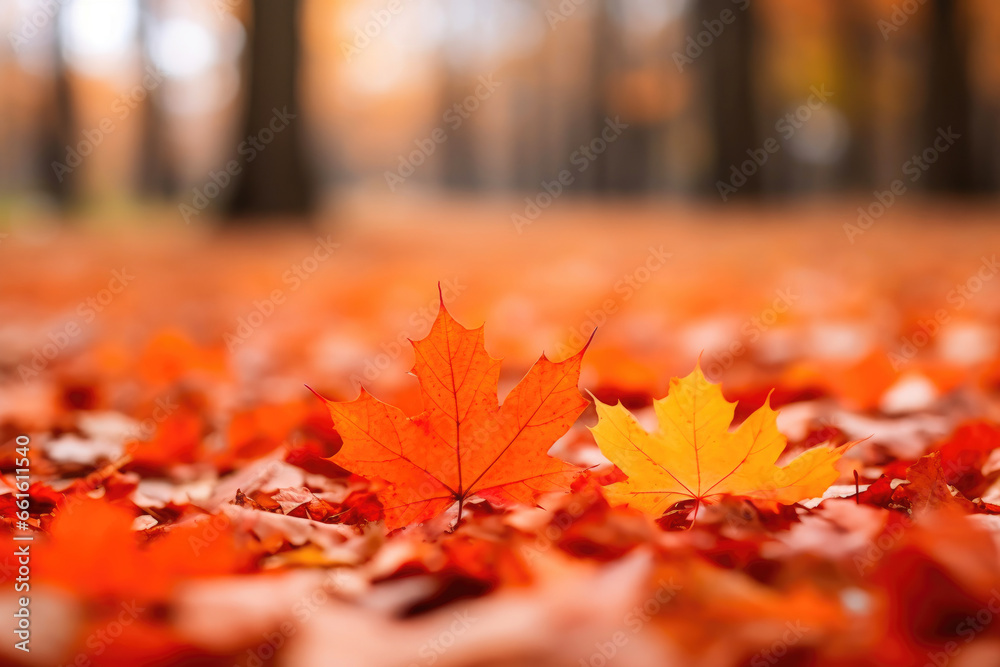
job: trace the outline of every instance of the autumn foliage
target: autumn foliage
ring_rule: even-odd
[[[413,372],[418,376],[426,411],[409,419],[398,409],[381,402],[362,389],[360,397],[351,402],[327,402],[334,425],[344,444],[331,461],[361,476],[384,482],[379,492],[388,529],[429,520],[457,502],[459,520],[466,500],[477,495],[499,506],[530,503],[542,493],[567,490],[579,469],[545,453],[570,427],[588,404],[577,388],[584,349],[557,364],[542,355],[500,406],[497,400],[500,360],[489,356],[484,346],[484,326],[473,330],[462,327],[448,313],[442,297],[439,313],[427,338],[412,343],[416,360]]]
[[[723,665],[988,665],[1000,660],[1000,570],[996,537],[1000,520],[1000,431],[992,397],[1000,383],[1000,362],[986,354],[975,365],[924,352],[898,370],[887,358],[895,339],[848,354],[860,330],[827,322],[826,302],[755,325],[753,316],[729,318],[743,351],[713,338],[719,315],[735,308],[711,283],[723,262],[695,262],[676,269],[703,287],[691,295],[659,276],[596,315],[592,304],[617,299],[591,286],[539,295],[526,288],[449,280],[433,293],[437,268],[409,265],[410,247],[382,249],[407,269],[399,275],[369,275],[352,259],[231,349],[225,343],[254,297],[223,297],[185,319],[180,306],[158,320],[158,284],[122,294],[99,337],[81,339],[26,382],[9,363],[0,393],[3,489],[0,505],[6,535],[31,535],[32,654],[26,658],[4,640],[0,662],[15,665],[431,665]],[[238,255],[199,276],[159,269],[173,293],[197,293],[203,284],[226,285],[233,275],[256,276],[250,294],[274,275]],[[19,607],[14,547],[0,553],[1,603],[6,619]],[[30,486],[19,490],[17,437],[30,437]],[[972,354],[978,331],[971,315],[960,331],[961,353]],[[901,311],[918,320],[918,299],[895,287]],[[46,259],[36,256],[11,264],[20,275]],[[303,246],[291,242],[279,257],[300,257]],[[860,306],[843,295],[841,319]],[[28,498],[26,527],[19,524],[21,494]],[[575,277],[571,261],[544,258]],[[773,264],[762,247],[759,274]]]
[[[766,403],[746,419],[733,434],[728,431],[735,406],[724,399],[720,387],[707,381],[699,366],[687,378],[671,380],[669,396],[653,402],[659,430],[652,434],[646,432],[620,403],[614,407],[595,401],[599,421],[592,431],[599,447],[606,457],[624,471],[629,479],[610,485],[606,491],[608,497],[658,516],[679,501],[713,502],[726,496],[751,498],[764,508],[777,503],[790,505],[802,500],[821,496],[839,476],[835,464],[849,444],[838,447],[822,446],[810,448],[783,467],[774,465],[788,444],[776,425],[777,413]]]

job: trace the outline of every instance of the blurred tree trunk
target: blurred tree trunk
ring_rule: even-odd
[[[730,183],[731,169],[748,159],[747,150],[756,148],[759,143],[756,129],[757,107],[754,92],[754,24],[752,20],[753,6],[741,11],[731,0],[703,0],[697,3],[691,34],[697,34],[705,29],[705,21],[717,21],[724,10],[732,11],[736,19],[724,28],[724,32],[707,47],[702,55],[704,80],[709,90],[709,129],[716,142],[707,190],[717,196],[716,182]],[[739,188],[740,195],[759,193],[761,177],[746,178],[746,183]]]
[[[879,126],[884,119],[876,108],[877,98],[876,94],[877,87],[888,83],[879,79],[873,64],[876,60],[881,35],[872,26],[870,15],[849,4],[838,6],[842,16],[837,26],[837,47],[843,56],[845,71],[845,80],[854,84],[841,101],[854,131],[839,173],[840,181],[848,187],[867,190],[878,185],[876,162]]]
[[[53,103],[50,108],[42,153],[44,157],[42,181],[46,190],[61,207],[65,208],[70,204],[73,197],[73,174],[64,172],[55,168],[55,163],[65,164],[67,160],[67,146],[74,143],[73,133],[74,129],[72,97],[61,40],[62,7],[56,7],[53,21],[52,84]]]
[[[242,221],[249,217],[264,216],[303,216],[311,211],[315,202],[315,191],[302,140],[303,121],[297,101],[299,60],[298,33],[299,0],[254,0],[252,6],[252,35],[249,46],[248,105],[247,123],[239,141],[250,140],[239,157],[242,170],[228,213],[233,221]]]
[[[928,189],[935,191],[968,192],[976,190],[977,179],[972,169],[971,100],[965,33],[961,28],[958,13],[958,3],[953,0],[929,0],[924,10],[932,13],[928,18],[928,38],[927,110],[921,150],[932,148],[941,131],[951,130],[960,136],[948,149],[940,153],[937,161],[927,169],[925,176]]]
[[[437,125],[434,127],[443,127],[448,140],[442,145],[443,181],[447,187],[469,191],[480,189],[483,185],[475,159],[475,138],[472,134],[472,127],[467,127],[468,123],[464,123],[455,131],[446,126]],[[455,71],[448,71],[442,93],[442,111],[437,118],[444,118],[453,105],[462,101],[476,85],[474,80],[471,84]]]
[[[609,21],[607,0],[593,0],[591,5],[592,57],[590,64],[591,70],[589,77],[590,86],[588,99],[589,103],[589,125],[587,135],[581,138],[580,145],[588,144],[594,137],[599,136],[605,124],[608,112],[608,105],[606,83],[612,74],[612,64],[617,48],[614,31]],[[607,161],[599,159],[590,164],[587,168],[574,182],[575,189],[587,191],[600,192],[607,190],[609,179]],[[573,149],[577,150],[575,143]]]
[[[647,121],[627,117],[623,119],[611,110],[623,107],[621,96],[630,94],[616,91],[608,84],[622,79],[635,67],[636,53],[630,54],[627,47],[631,37],[624,27],[616,26],[609,17],[610,11],[607,0],[595,7],[594,52],[595,56],[593,97],[596,103],[592,111],[591,135],[586,139],[587,143],[596,142],[597,148],[610,136],[613,140],[607,141],[605,150],[594,162],[592,169],[596,178],[593,187],[596,191],[627,193],[641,192],[648,188],[651,154],[656,144],[656,131]],[[617,130],[619,121],[626,124],[627,128]],[[651,56],[647,53],[640,61]]]

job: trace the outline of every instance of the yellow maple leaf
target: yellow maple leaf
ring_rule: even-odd
[[[605,492],[610,502],[626,504],[658,516],[677,502],[690,499],[709,504],[725,495],[746,497],[763,504],[792,504],[801,500],[820,496],[839,477],[834,465],[852,442],[839,447],[820,446],[807,450],[782,468],[774,464],[786,446],[786,438],[776,429],[777,412],[767,402],[730,433],[735,404],[725,400],[719,385],[709,383],[697,365],[695,370],[684,379],[672,378],[667,397],[653,401],[659,427],[654,433],[647,432],[621,404],[610,406],[595,400],[599,421],[591,430],[603,454],[623,471],[629,479],[607,486]]]

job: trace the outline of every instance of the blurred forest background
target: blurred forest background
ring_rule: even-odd
[[[578,192],[683,196],[720,202],[719,185],[773,137],[779,148],[737,188],[739,198],[854,193],[865,197],[884,188],[947,127],[960,137],[915,184],[913,189],[964,196],[994,195],[1000,187],[1000,2],[988,0],[1,0],[0,16],[0,216],[16,218],[41,212],[134,210],[138,206],[190,206],[234,216],[320,212],[350,193],[382,198],[413,191],[441,193],[537,193],[614,121],[629,126],[564,187]]]

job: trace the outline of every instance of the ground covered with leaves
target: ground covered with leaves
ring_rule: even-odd
[[[0,503],[7,546],[0,553],[0,608],[9,625],[0,660],[16,665],[559,666],[985,665],[1000,661],[1000,410],[1000,296],[999,231],[969,211],[898,211],[859,234],[843,227],[843,216],[808,211],[730,214],[722,220],[700,211],[585,208],[512,229],[506,217],[450,209],[416,225],[408,211],[385,211],[312,232],[265,230],[237,235],[153,229],[141,235],[16,229],[0,242]],[[30,654],[16,648],[20,618],[30,617]]]

